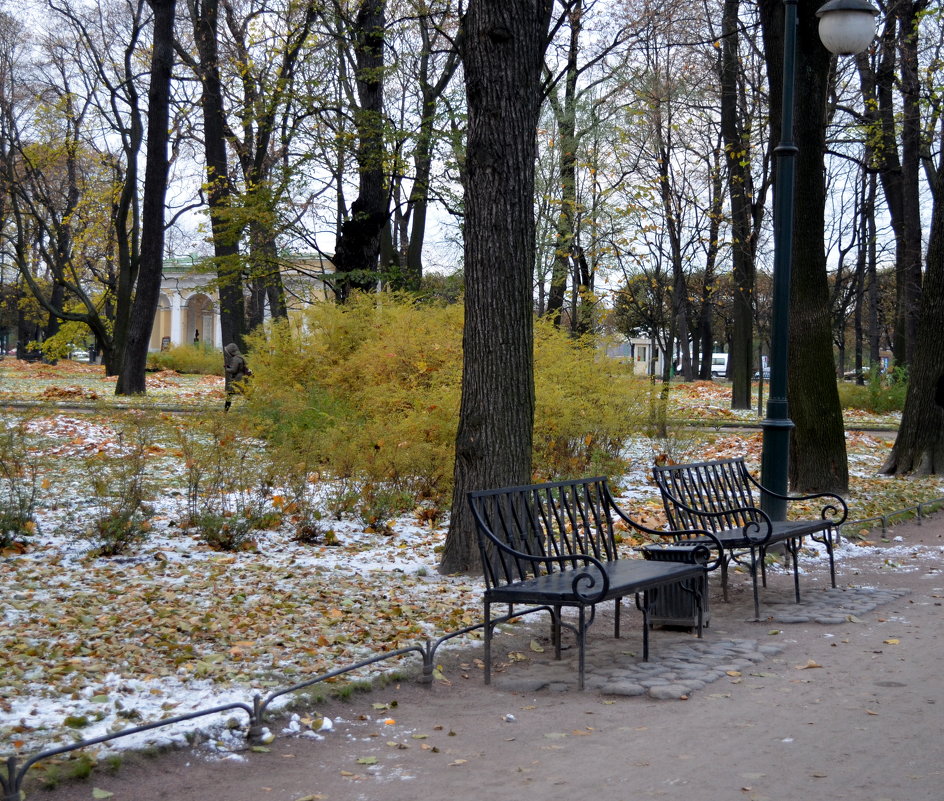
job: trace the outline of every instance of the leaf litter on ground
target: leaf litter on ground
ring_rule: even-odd
[[[107,410],[99,404],[90,414],[44,408],[30,412],[30,424],[52,465],[43,479],[38,518],[39,530],[24,552],[0,556],[0,579],[6,589],[0,610],[0,751],[24,753],[226,703],[240,702],[385,652],[409,646],[480,621],[481,581],[475,577],[438,575],[437,566],[449,521],[432,526],[409,515],[391,523],[392,536],[371,535],[352,517],[333,523],[339,546],[307,545],[296,542],[287,528],[264,532],[253,551],[221,555],[178,524],[185,514],[180,490],[181,458],[174,448],[157,444],[149,455],[167,486],[154,497],[153,530],[132,555],[97,559],[80,533],[94,511],[85,493],[84,458],[97,453],[120,451],[121,445]],[[114,391],[97,366],[24,365],[5,360],[0,367],[0,400],[39,400],[50,388],[78,386],[87,394],[108,398]],[[665,520],[647,472],[662,443],[641,437],[627,445],[631,471],[613,479],[621,502],[650,526],[660,527]],[[216,377],[149,376],[149,393],[174,403],[215,404],[222,399],[222,384]],[[762,445],[759,433],[699,434],[680,457],[706,459],[743,455],[756,470]],[[889,482],[874,475],[885,451],[872,436],[854,433],[847,438],[857,495],[873,499]],[[116,748],[184,742],[192,723],[116,741]],[[704,387],[672,393],[682,408],[706,410]],[[710,385],[719,419],[728,419],[729,388]],[[940,483],[914,482],[907,490],[923,500],[941,490]],[[352,678],[368,678],[401,665],[383,662]],[[479,637],[474,633],[451,643],[459,647]],[[226,726],[213,740],[227,748]],[[857,548],[839,548],[840,560]],[[0,421],[17,418],[8,411]]]

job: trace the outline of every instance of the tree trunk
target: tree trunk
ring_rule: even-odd
[[[886,474],[944,474],[944,350],[941,346],[941,332],[944,328],[944,158],[939,162],[932,186],[934,197],[918,329],[914,355],[909,371],[909,381],[904,410],[894,446],[881,471]]]
[[[388,200],[384,184],[383,89],[385,0],[362,0],[356,20],[356,79],[360,106],[354,114],[358,137],[357,160],[359,172],[359,194],[352,204],[349,216],[342,224],[333,260],[336,272],[336,292],[339,302],[344,302],[352,289],[371,290],[379,279],[378,266],[382,231],[388,220]]]
[[[145,378],[147,354],[159,299],[163,265],[164,237],[164,210],[169,168],[168,158],[170,86],[173,60],[175,0],[149,0],[154,12],[153,40],[148,97],[148,124],[144,188],[142,202],[142,220],[140,258],[137,284],[127,337],[122,355],[122,364],[116,387],[116,394],[144,394],[146,390]]]
[[[557,125],[557,146],[559,155],[558,174],[559,178],[560,202],[555,235],[555,251],[546,312],[560,328],[568,278],[575,244],[575,226],[577,202],[577,156],[578,138],[576,133],[578,60],[582,17],[582,1],[577,0],[571,8],[569,15],[570,36],[565,75],[563,103],[556,101],[556,95],[550,98]],[[577,301],[571,312],[573,318],[577,313]]]
[[[904,355],[896,354],[896,363],[910,365],[917,337],[917,324],[920,305],[922,276],[922,240],[920,188],[919,184],[921,135],[921,89],[919,77],[918,32],[918,16],[928,5],[928,0],[898,0],[899,38],[901,102],[901,125],[902,171],[900,177],[902,184],[902,209],[903,239],[900,245],[904,249],[900,278],[903,284],[898,314],[901,319],[899,324],[904,336]]]
[[[541,99],[540,76],[551,10],[550,0],[472,0],[462,23],[462,42],[468,110],[466,169],[465,273],[466,279],[463,374],[451,519],[440,570],[445,573],[480,569],[474,524],[465,495],[471,490],[525,484],[530,481],[534,406],[532,280],[535,245],[535,227],[533,214],[536,129]]]
[[[797,491],[848,491],[848,471],[843,422],[832,353],[832,338],[825,250],[825,187],[824,168],[826,108],[830,55],[819,39],[815,4],[801,3],[798,8],[796,79],[796,96],[800,98],[794,131],[797,153],[795,172],[793,264],[789,322],[789,408],[795,427],[791,439],[789,472],[790,484]],[[783,8],[779,0],[764,0],[760,3],[770,86],[771,132],[779,140],[782,107],[783,43]]]
[[[730,201],[734,299],[732,317],[732,335],[729,366],[732,379],[732,409],[747,409],[751,408],[751,369],[753,350],[753,304],[755,271],[754,256],[756,239],[753,224],[752,201],[754,190],[751,169],[750,137],[741,124],[738,111],[738,82],[739,73],[738,22],[739,0],[725,0],[721,54],[721,127],[727,158],[728,190]]]
[[[221,333],[224,346],[233,342],[244,352],[245,308],[241,270],[238,257],[238,228],[230,218],[231,193],[226,146],[226,124],[219,67],[218,42],[218,22],[219,0],[205,0],[191,4],[199,62],[199,70],[202,87],[201,106],[204,125],[204,147],[207,173],[208,201],[219,294]]]
[[[431,17],[423,14],[419,21],[423,42],[423,51],[420,62],[419,82],[422,100],[422,113],[414,156],[414,178],[408,202],[411,216],[410,234],[405,256],[403,285],[409,291],[419,291],[423,276],[423,247],[425,238],[433,158],[433,149],[438,101],[445,91],[458,66],[458,55],[454,50],[450,53],[439,77],[434,84],[430,82],[430,60],[432,44],[430,36]]]

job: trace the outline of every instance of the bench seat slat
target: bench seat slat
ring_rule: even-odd
[[[639,559],[621,559],[605,564],[610,583],[610,590],[597,603],[643,592],[668,584],[673,584],[689,578],[696,578],[704,574],[704,567],[696,564],[655,562]],[[518,582],[512,585],[493,588],[487,591],[488,598],[494,602],[578,605],[584,602],[573,593],[573,580],[584,571],[569,568],[564,570]],[[585,572],[599,580],[599,571],[591,566]]]

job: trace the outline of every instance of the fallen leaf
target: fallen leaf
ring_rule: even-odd
[[[107,799],[113,797],[114,793],[106,790],[95,787],[92,791],[92,795],[93,799]]]
[[[796,666],[796,669],[800,670],[818,668],[822,668],[823,666],[811,659],[805,664]]]
[[[361,757],[356,760],[357,764],[368,765],[372,765],[377,764],[378,760],[377,757],[371,756],[366,757]]]
[[[896,638],[891,638],[883,640],[883,643],[888,644],[895,645],[900,644],[900,639]]]

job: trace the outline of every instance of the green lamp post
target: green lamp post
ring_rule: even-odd
[[[761,480],[764,486],[781,495],[787,495],[788,481],[789,439],[793,424],[789,416],[787,397],[787,379],[794,200],[795,163],[798,150],[793,139],[794,92],[796,51],[797,0],[784,0],[784,41],[782,111],[780,141],[774,151],[776,170],[774,209],[774,251],[769,390],[766,419],[762,423],[763,434]],[[874,38],[876,9],[865,0],[830,0],[817,11],[820,38],[827,49],[840,56],[862,52]],[[765,495],[761,506],[774,521],[786,518],[786,501]]]

